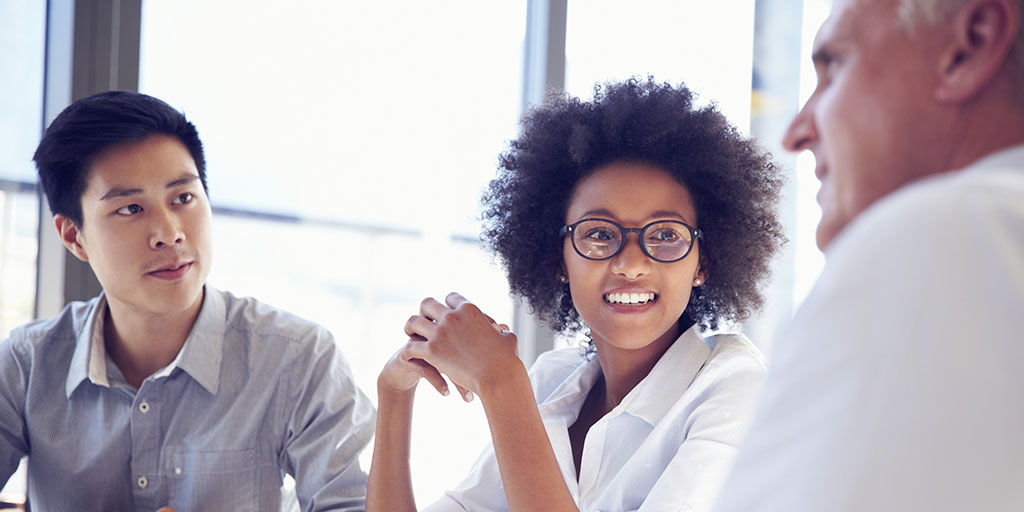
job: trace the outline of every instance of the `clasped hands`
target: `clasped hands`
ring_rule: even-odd
[[[419,313],[409,318],[403,329],[410,339],[386,364],[380,376],[380,382],[397,391],[413,391],[420,378],[424,379],[443,395],[449,395],[448,385],[442,375],[447,375],[465,400],[470,401],[474,394],[483,397],[490,384],[501,381],[503,373],[520,363],[516,352],[517,338],[504,324],[498,324],[459,293],[450,293],[443,304],[430,297],[421,302]]]

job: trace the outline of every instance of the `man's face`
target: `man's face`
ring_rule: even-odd
[[[830,17],[820,28],[815,41],[813,58],[818,79],[817,87],[789,127],[783,143],[790,151],[811,150],[816,158],[816,175],[822,183],[817,199],[822,208],[822,217],[817,230],[817,244],[823,251],[850,221],[875,201],[916,178],[946,169],[934,169],[928,160],[937,150],[928,135],[929,123],[942,123],[932,101],[932,92],[938,72],[937,51],[941,28],[922,26],[911,35],[902,30],[896,15],[897,0],[836,0]]]
[[[67,229],[71,222],[58,216],[56,222],[65,245],[81,259],[88,261],[105,291],[111,306],[127,312],[146,316],[182,313],[201,304],[202,288],[208,275],[211,253],[211,210],[194,162],[186,148],[176,138],[156,134],[142,141],[114,146],[101,153],[92,163],[85,190],[81,198],[83,227]]]

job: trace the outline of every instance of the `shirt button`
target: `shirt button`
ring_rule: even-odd
[[[147,477],[145,476],[140,476],[137,480],[137,484],[140,488],[144,489],[148,487],[149,482]]]
[[[146,401],[142,401],[138,406],[138,410],[144,414],[149,412],[150,408],[150,404]]]
[[[182,469],[179,467],[175,467],[174,469],[174,473],[177,475],[179,475],[182,473]]]

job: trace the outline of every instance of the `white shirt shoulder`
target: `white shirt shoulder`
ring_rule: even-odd
[[[1024,427],[1024,374],[1019,369],[1024,357],[1024,153],[1022,147],[961,171],[939,175],[906,187],[876,203],[853,222],[830,246],[824,271],[788,329],[775,344],[771,369],[751,428],[716,507],[717,512],[826,510],[833,512],[864,510],[1012,510],[1024,503],[1024,491],[1015,478],[1024,473],[1024,445],[1019,439]]]

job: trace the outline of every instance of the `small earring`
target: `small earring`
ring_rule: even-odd
[[[568,279],[565,275],[561,275],[560,277],[559,275],[559,281],[562,283],[568,283]]]
[[[700,278],[698,278],[694,280],[693,285],[696,286],[700,286],[703,282]]]

